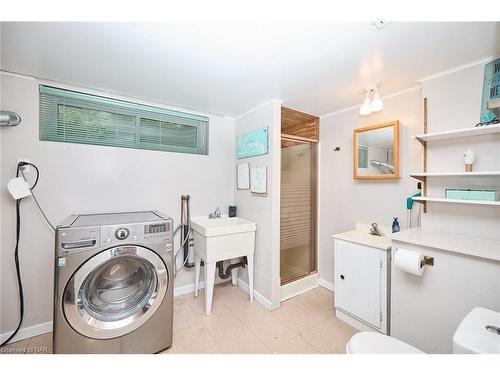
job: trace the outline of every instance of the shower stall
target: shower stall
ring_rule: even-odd
[[[281,284],[285,285],[306,277],[317,272],[317,153],[319,129],[319,118],[285,108],[282,108],[281,164],[281,199],[280,222],[280,272]]]

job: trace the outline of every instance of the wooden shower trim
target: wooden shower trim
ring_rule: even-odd
[[[303,137],[293,135],[282,133],[281,134],[281,139],[283,140],[287,140],[294,141],[302,143],[318,143],[319,141],[320,140]]]
[[[298,140],[303,139],[301,140],[307,139],[309,142],[314,141],[319,141],[319,117],[284,107],[281,107],[281,133],[290,136],[299,137]]]

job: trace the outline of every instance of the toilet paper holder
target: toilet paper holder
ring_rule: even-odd
[[[424,258],[421,262],[420,267],[422,268],[426,265],[430,266],[434,266],[434,259],[435,258],[431,257],[424,256]]]

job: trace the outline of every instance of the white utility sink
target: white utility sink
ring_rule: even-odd
[[[248,272],[248,285],[250,300],[253,300],[253,271],[255,240],[256,223],[242,218],[236,217],[231,218],[227,217],[214,218],[210,218],[206,217],[195,217],[191,219],[191,227],[193,231],[194,243],[195,265],[196,269],[195,276],[195,296],[198,296],[199,279],[201,267],[201,262],[203,259],[205,271],[205,311],[206,315],[210,315],[211,311],[213,291],[216,267],[216,262],[226,260],[231,260],[232,264],[238,262],[240,258],[246,256],[247,260],[246,268]],[[233,285],[237,285],[238,275],[238,268],[232,269],[232,281]]]
[[[217,218],[199,217],[191,218],[191,228],[206,237],[218,236],[223,235],[246,232],[256,231],[256,223],[237,217],[225,217]]]

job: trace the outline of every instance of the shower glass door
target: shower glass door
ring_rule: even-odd
[[[281,144],[281,214],[280,221],[281,225],[280,234],[280,275],[282,285],[313,273],[317,271],[316,240],[316,155],[317,144],[301,141],[282,139]]]

